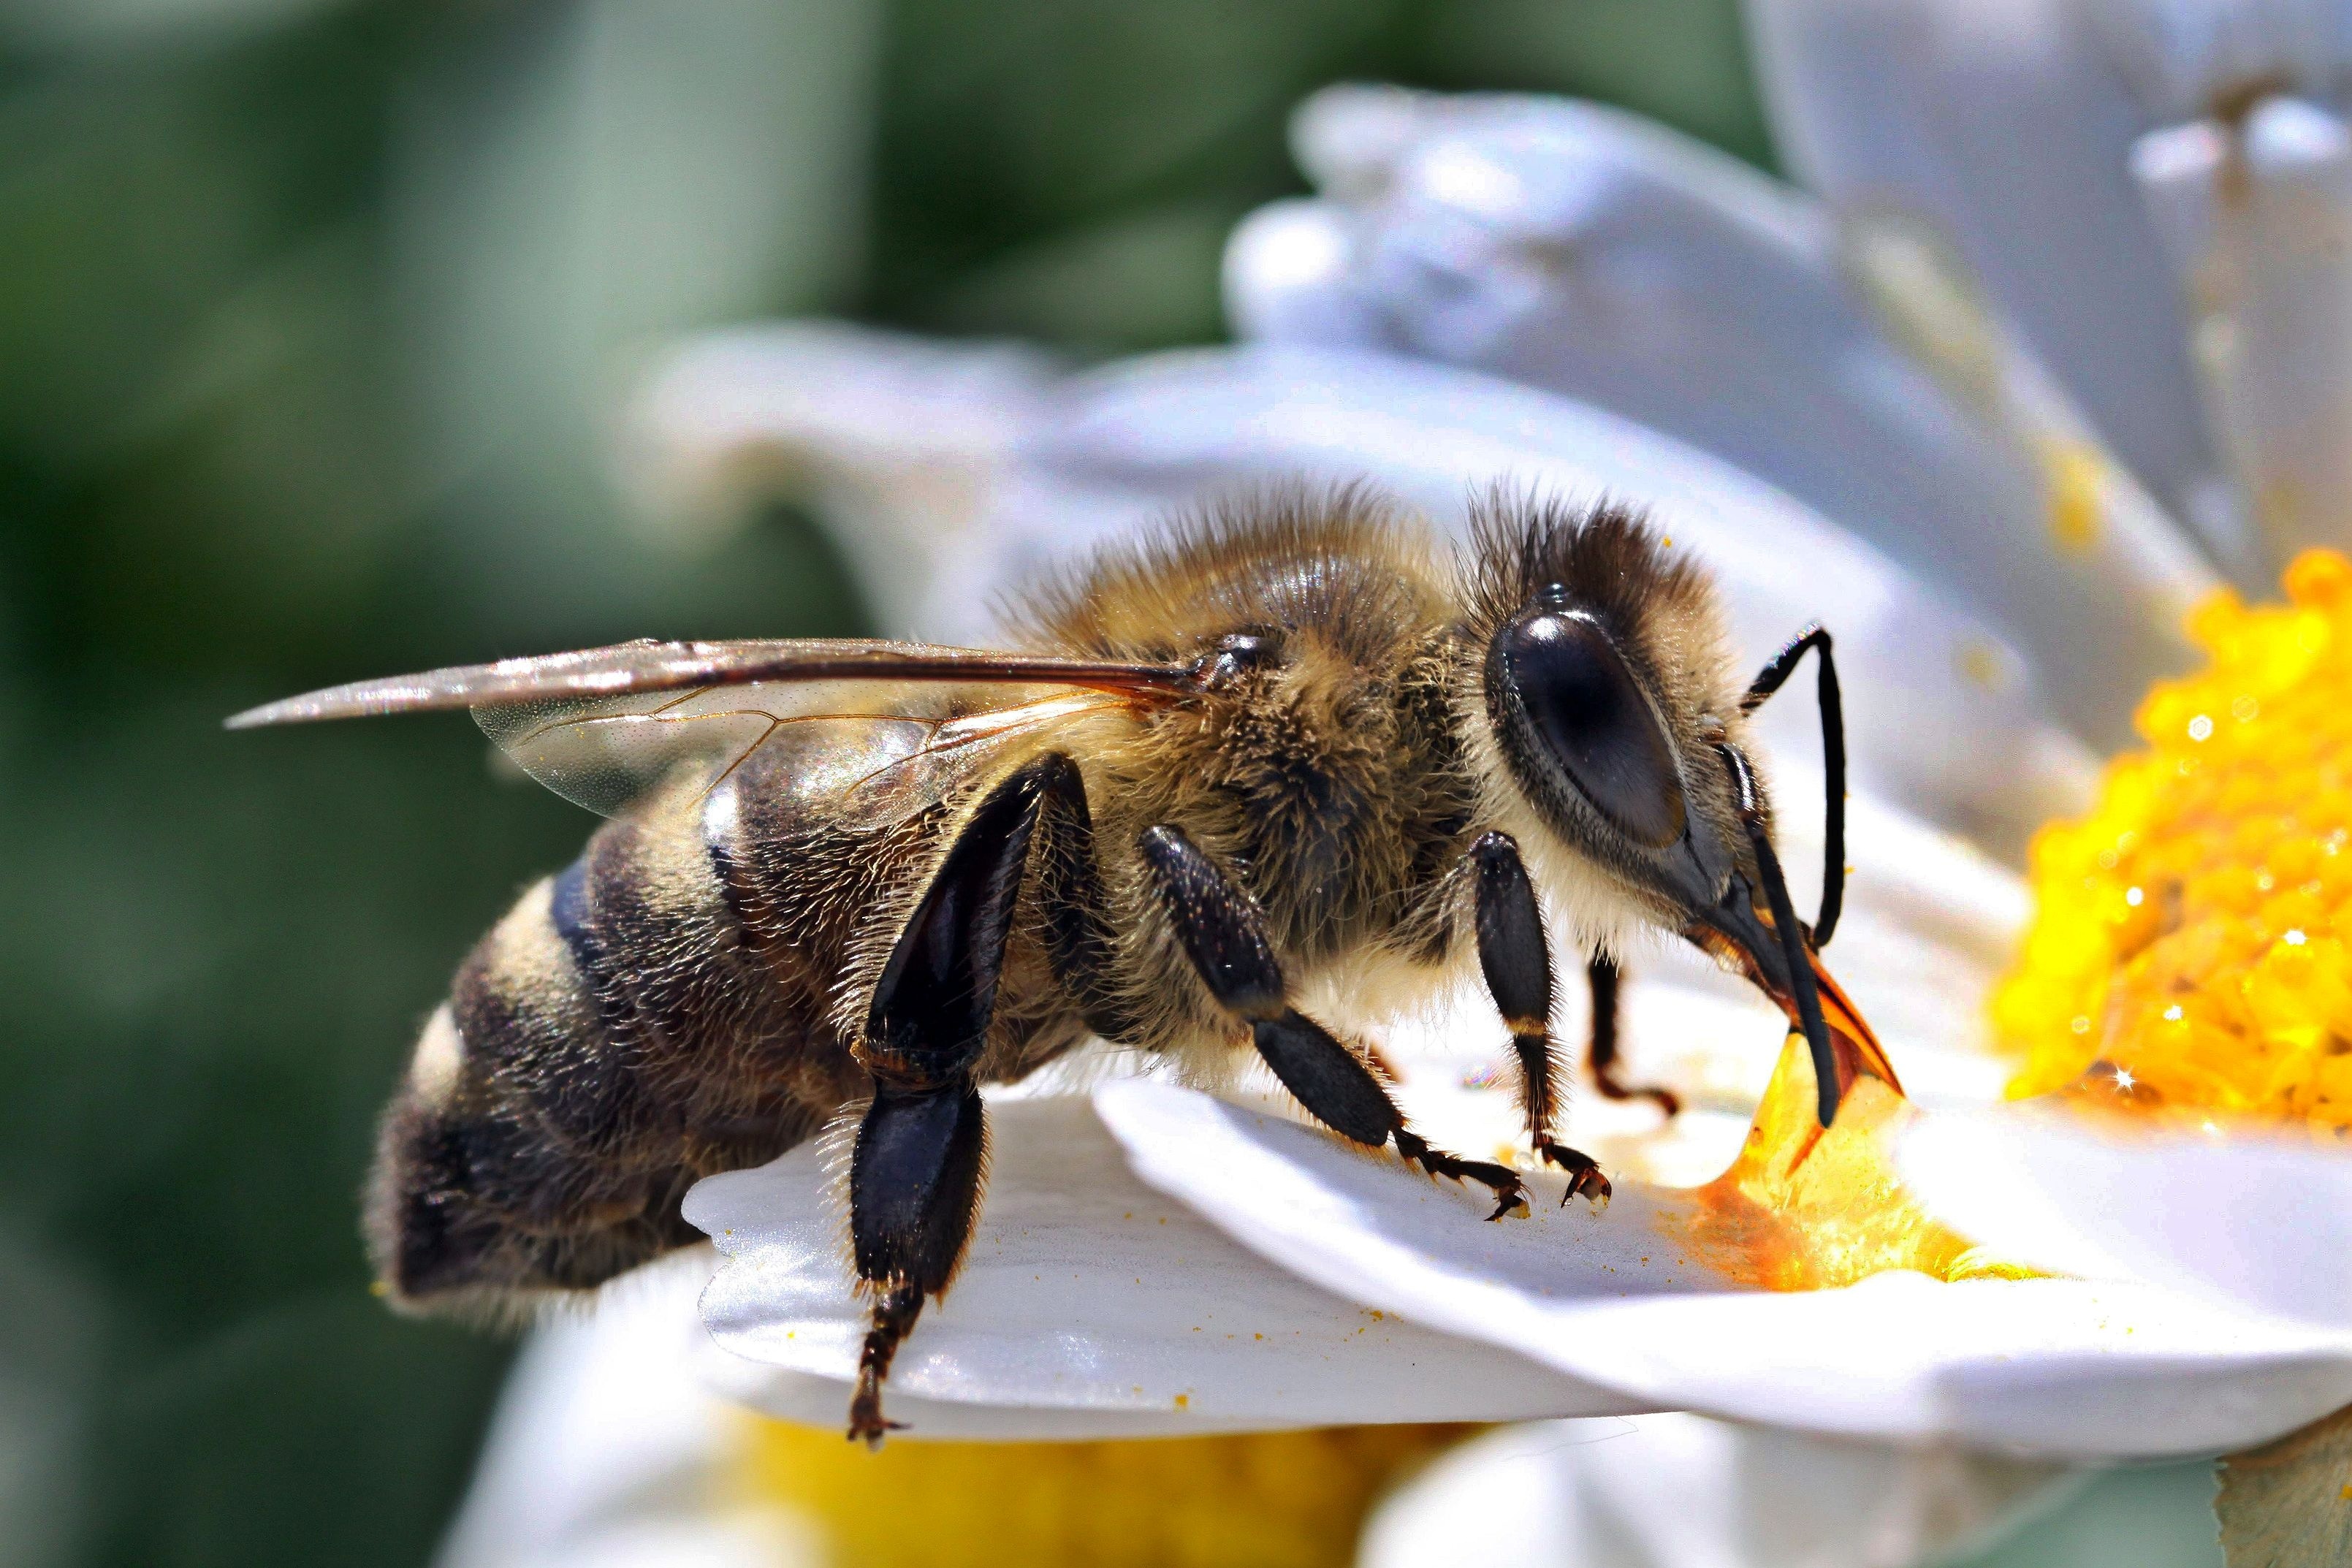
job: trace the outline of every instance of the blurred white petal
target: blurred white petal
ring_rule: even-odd
[[[986,1205],[957,1286],[927,1310],[891,1372],[894,1415],[920,1424],[919,1400],[965,1406],[969,1416],[932,1435],[1012,1437],[1151,1436],[1226,1430],[1622,1412],[1633,1405],[1500,1350],[1402,1323],[1269,1268],[1186,1209],[1139,1183],[1085,1099],[1045,1098],[992,1100],[991,1173]],[[730,1373],[726,1386],[776,1414],[832,1422],[845,1409],[866,1318],[846,1264],[839,1193],[814,1146],[807,1145],[764,1167],[704,1180],[687,1198],[687,1218],[709,1234],[728,1258],[702,1299],[702,1317],[726,1352],[789,1373],[774,1399],[760,1397],[758,1382]],[[832,1383],[822,1412],[807,1410],[813,1378]]]
[[[2181,616],[2215,582],[2197,550],[2110,458],[2023,348],[1965,292],[1935,283],[1874,225],[1857,251],[1818,204],[1691,140],[1612,109],[1550,99],[1431,96],[1403,145],[1380,126],[1387,178],[1358,204],[1279,203],[1235,232],[1225,267],[1232,312],[1244,332],[1275,341],[1390,346],[1576,396],[1690,442],[1788,491],[2010,630],[2046,674],[2070,719],[2109,742],[2126,738],[2127,710],[2148,677],[2182,662]],[[1308,100],[1299,118],[1317,127],[1367,89],[1342,87]]]
[[[747,1506],[731,1474],[745,1420],[692,1373],[708,1343],[693,1307],[713,1264],[708,1248],[696,1248],[620,1279],[601,1294],[592,1312],[551,1322],[535,1333],[509,1377],[470,1491],[436,1562],[437,1568],[787,1568],[823,1561],[813,1538],[785,1514]]]
[[[2352,542],[2352,132],[2335,112],[2302,100],[2272,97],[2231,127],[2202,120],[2151,132],[2135,147],[2132,163],[2188,298],[2195,303],[2194,354],[2218,431],[2274,562],[2308,544]]]
[[[932,570],[955,552],[995,499],[1004,467],[1028,431],[1044,418],[1059,376],[1051,355],[1015,342],[943,342],[840,323],[808,321],[730,330],[690,340],[669,354],[639,388],[625,422],[624,473],[645,510],[671,526],[730,527],[764,493],[806,496],[821,507],[868,597],[887,622],[902,625],[938,590]]]
[[[1564,1420],[1508,1427],[1453,1449],[1393,1495],[1372,1516],[1359,1559],[1362,1568],[1426,1568],[1436,1563],[1509,1563],[1545,1568],[1898,1568],[1967,1548],[2031,1508],[2045,1506],[2074,1483],[2068,1473],[2045,1465],[1940,1449],[1870,1445],[1727,1423],[1684,1413],[1622,1418]]]
[[[1746,0],[1759,72],[1783,158],[1804,183],[1851,214],[1892,207],[1938,230],[2025,334],[2125,463],[2150,483],[2175,514],[2192,518],[2223,561],[2250,564],[2241,524],[2230,512],[2189,359],[2184,307],[2126,168],[2131,142],[2148,122],[2092,8],[2068,0]]]
[[[1256,209],[1234,229],[1223,250],[1222,296],[1234,334],[1244,339],[1343,346],[1386,345],[1390,340],[1389,326],[1375,302],[1362,294],[1354,269],[1355,237],[1341,209],[1332,203],[1288,197]]]
[[[1673,1244],[1691,1223],[1688,1194],[1625,1183],[1604,1215],[1556,1207],[1558,1181],[1537,1177],[1530,1219],[1480,1225],[1475,1197],[1342,1150],[1327,1135],[1166,1084],[1128,1079],[1101,1087],[1096,1102],[1145,1182],[1181,1197],[1254,1251],[1325,1288],[1438,1330],[1507,1346],[1593,1386],[1617,1389],[1640,1408],[1681,1409],[1816,1432],[1900,1442],[1944,1441],[2082,1458],[2186,1455],[2249,1447],[2352,1402],[2352,1335],[2296,1328],[2209,1307],[2193,1297],[2145,1284],[2051,1279],[1940,1282],[1898,1269],[1843,1289],[1771,1294],[1733,1286]]]
[[[2073,1121],[2046,1109],[2023,1108],[1933,1117],[1904,1140],[1903,1169],[1924,1200],[1958,1231],[2009,1255],[2069,1273],[2140,1279],[2203,1294],[2231,1305],[2334,1329],[2352,1329],[2352,1155],[2325,1146],[2234,1129],[2228,1136],[2132,1129],[2129,1135]]]
[[[2161,121],[2198,118],[2231,100],[2242,100],[2247,89],[2322,91],[2333,86],[2343,70],[2352,41],[2352,10],[2340,0],[2094,0],[2089,11],[2148,116]]]

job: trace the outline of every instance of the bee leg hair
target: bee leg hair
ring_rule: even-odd
[[[859,1053],[875,1079],[875,1095],[858,1131],[850,1173],[851,1237],[856,1275],[874,1300],[848,1418],[848,1437],[877,1447],[892,1424],[882,1415],[881,1390],[898,1346],[912,1330],[927,1299],[948,1289],[966,1250],[980,1202],[987,1144],[983,1108],[971,1073],[986,1043],[1008,933],[1051,770],[1033,762],[995,787],[962,826],[898,939],[877,983]]]
[[[1083,778],[1076,764],[1065,754],[1050,753],[1031,765],[1038,769],[1045,794],[1033,866],[1045,945],[1055,975],[1093,1032],[1114,1043],[1131,1043],[1139,1033],[1129,1011],[1108,984],[1112,946],[1095,847],[1095,834]]]
[[[1549,1025],[1554,992],[1549,950],[1539,904],[1515,841],[1503,832],[1488,832],[1469,851],[1475,888],[1474,919],[1480,963],[1486,984],[1511,1035],[1521,1072],[1521,1096],[1534,1151],[1546,1163],[1559,1166],[1570,1178],[1562,1204],[1580,1194],[1598,1207],[1607,1205],[1612,1186],[1591,1156],[1553,1141],[1557,1092],[1554,1044]]]
[[[1255,1047],[1279,1080],[1309,1113],[1350,1142],[1375,1148],[1392,1142],[1401,1156],[1433,1175],[1475,1181],[1488,1187],[1496,1198],[1493,1219],[1526,1209],[1525,1187],[1517,1174],[1501,1164],[1467,1160],[1433,1148],[1411,1129],[1366,1058],[1287,1004],[1286,981],[1264,929],[1263,915],[1248,894],[1177,827],[1160,825],[1140,835],[1141,852],[1194,969],[1218,1004],[1251,1028]]]
[[[1822,722],[1825,793],[1823,886],[1811,940],[1816,951],[1828,946],[1841,914],[1844,878],[1845,754],[1841,691],[1833,658],[1832,635],[1816,622],[1800,633],[1759,671],[1741,701],[1741,712],[1750,714],[1780,689],[1807,651],[1818,651],[1817,700]]]

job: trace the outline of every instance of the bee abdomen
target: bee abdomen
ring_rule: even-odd
[[[695,811],[670,811],[606,825],[572,868],[532,887],[462,963],[449,1000],[426,1025],[408,1076],[382,1124],[367,1223],[379,1278],[404,1305],[509,1308],[536,1292],[585,1289],[698,1237],[677,1213],[684,1191],[704,1173],[763,1162],[808,1136],[840,1102],[826,1075],[801,1071],[814,1025],[763,970],[730,904]],[[747,1058],[775,1057],[779,1071],[747,1070]]]

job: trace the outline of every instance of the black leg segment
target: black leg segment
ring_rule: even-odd
[[[1265,931],[1264,916],[1247,892],[1175,826],[1162,826],[1145,830],[1138,843],[1171,921],[1197,974],[1219,1005],[1250,1026],[1254,1044],[1272,1071],[1311,1115],[1352,1142],[1373,1147],[1392,1142],[1402,1156],[1433,1175],[1478,1181],[1496,1194],[1495,1219],[1524,1208],[1524,1186],[1517,1173],[1499,1164],[1466,1160],[1434,1149],[1412,1131],[1364,1056],[1289,1005],[1282,967]]]
[[[1663,1087],[1628,1084],[1619,1071],[1620,994],[1622,970],[1613,958],[1599,952],[1588,960],[1587,973],[1591,1001],[1591,1016],[1588,1059],[1596,1085],[1602,1096],[1613,1100],[1648,1099],[1657,1104],[1668,1119],[1679,1114],[1679,1098]]]
[[[1844,879],[1845,753],[1841,690],[1835,667],[1831,633],[1816,623],[1800,633],[1758,675],[1741,701],[1742,713],[1752,713],[1781,688],[1807,651],[1818,652],[1818,705],[1822,722],[1825,794],[1823,882],[1820,908],[1811,931],[1815,949],[1827,947],[1840,917]]]
[[[1137,1031],[1133,1021],[1108,981],[1113,947],[1097,858],[1095,832],[1083,778],[1075,762],[1057,754],[1039,760],[1043,795],[1037,845],[1032,863],[1045,947],[1055,974],[1094,1032],[1115,1044],[1131,1041]]]
[[[1009,931],[1030,847],[1047,792],[1066,758],[1047,757],[1028,764],[994,787],[960,830],[885,962],[870,1006],[860,1053],[877,1089],[858,1133],[850,1173],[851,1230],[856,1275],[874,1300],[849,1417],[849,1437],[877,1445],[890,1426],[882,1414],[881,1389],[900,1342],[910,1332],[927,1299],[947,1289],[965,1251],[979,1205],[986,1139],[982,1105],[971,1074],[986,1044]]]
[[[1484,980],[1510,1033],[1520,1068],[1521,1096],[1532,1147],[1539,1158],[1569,1173],[1569,1196],[1583,1195],[1597,1205],[1606,1203],[1612,1189],[1592,1158],[1553,1140],[1558,1104],[1557,1056],[1550,1028],[1554,988],[1549,944],[1539,904],[1515,840],[1504,833],[1488,832],[1469,851],[1475,883],[1474,923]]]
[[[911,1092],[882,1088],[866,1113],[853,1156],[850,1184],[853,1253],[859,1279],[878,1286],[851,1407],[849,1436],[875,1443],[895,1425],[881,1415],[881,1388],[899,1343],[911,1330],[928,1297],[944,1291],[958,1268],[978,1212],[987,1137],[981,1097],[967,1077],[939,1089]]]

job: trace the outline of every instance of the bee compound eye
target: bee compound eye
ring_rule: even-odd
[[[1673,752],[1654,710],[1606,631],[1587,616],[1539,607],[1511,621],[1497,636],[1494,654],[1507,700],[1515,705],[1542,764],[1549,764],[1607,821],[1640,844],[1660,848],[1677,841],[1686,826],[1686,805]]]

